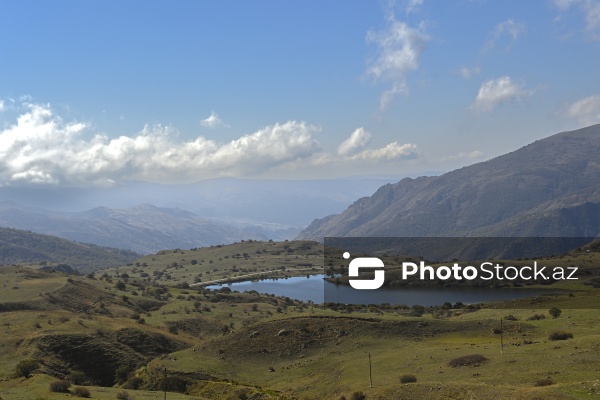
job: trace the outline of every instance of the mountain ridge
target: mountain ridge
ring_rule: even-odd
[[[551,235],[562,236],[560,231],[571,232],[578,222],[573,220],[570,227],[554,227],[546,231],[527,229],[513,219],[535,215],[540,219],[543,213],[579,206],[585,203],[600,204],[600,164],[597,160],[600,153],[600,124],[573,131],[559,133],[498,157],[437,176],[430,177],[406,178],[395,184],[381,186],[372,196],[359,199],[341,213],[316,220],[300,233],[299,238],[321,238],[329,236],[451,236],[493,235],[501,232],[508,235],[513,231],[526,231],[531,235]],[[591,224],[598,233],[595,219]],[[502,225],[512,219],[512,225]],[[553,221],[560,216],[554,215]]]
[[[268,239],[267,234],[256,229],[243,229],[223,223],[200,217],[188,211],[154,206],[150,204],[143,204],[123,209],[114,209],[106,207],[100,207],[80,212],[62,212],[29,207],[10,202],[2,202],[0,206],[0,225],[21,229],[27,229],[38,233],[56,236],[73,241],[91,243],[101,246],[128,249],[145,255],[169,248],[192,248],[227,243],[245,239]]]
[[[29,231],[4,227],[0,227],[0,264],[40,263],[47,262],[67,264],[72,268],[81,272],[91,272],[103,268],[120,266],[133,261],[141,255],[127,250],[98,246],[93,244],[76,242],[49,235],[40,234]]]

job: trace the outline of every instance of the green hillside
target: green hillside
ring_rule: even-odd
[[[40,234],[11,228],[0,227],[0,265],[30,263],[55,263],[66,264],[83,273],[91,272],[103,268],[125,264],[136,259],[140,255],[131,251],[98,246],[91,244],[73,242],[53,236]]]
[[[50,384],[60,379],[70,380],[72,395],[78,387],[86,387],[95,399],[133,398],[138,399],[161,399],[166,387],[169,399],[430,399],[567,399],[590,398],[598,388],[600,298],[594,275],[583,281],[551,285],[564,290],[563,295],[538,297],[481,307],[433,307],[420,310],[398,306],[319,305],[255,292],[238,293],[226,288],[215,291],[185,285],[189,279],[209,271],[216,276],[236,275],[230,268],[278,270],[287,259],[286,274],[317,255],[318,244],[303,241],[279,243],[255,241],[186,251],[172,250],[141,259],[128,266],[100,271],[93,276],[74,276],[10,266],[0,269],[0,283],[3,295],[0,304],[0,397],[4,399],[63,399],[65,394],[50,391]],[[580,265],[600,263],[597,246],[589,251],[568,254],[570,264]],[[18,363],[32,359],[38,364],[30,378],[15,374]],[[563,311],[555,319],[548,311],[554,307]],[[371,361],[372,388],[369,381],[369,354]]]

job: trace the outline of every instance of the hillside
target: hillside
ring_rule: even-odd
[[[45,262],[65,264],[83,273],[113,266],[123,265],[136,259],[140,255],[131,251],[105,247],[84,243],[78,243],[52,236],[34,233],[29,231],[0,227],[0,264],[37,263]]]
[[[57,236],[70,240],[130,250],[143,254],[147,254],[170,248],[189,248],[228,243],[244,239],[270,239],[267,233],[258,229],[234,227],[228,224],[203,218],[193,213],[179,209],[161,208],[148,204],[144,204],[124,209],[113,209],[106,207],[100,207],[80,212],[61,212],[26,206],[12,202],[2,202],[0,206],[0,224],[20,229],[27,229],[35,232]]]
[[[0,398],[15,400],[75,398],[77,388],[85,387],[94,399],[134,398],[138,400],[162,399],[165,388],[169,399],[185,400],[232,399],[276,400],[295,399],[463,399],[555,399],[588,398],[598,389],[597,369],[600,364],[597,309],[585,309],[598,303],[598,289],[587,284],[595,280],[561,284],[565,292],[557,296],[541,296],[485,307],[456,305],[426,308],[415,315],[416,308],[389,305],[329,305],[306,302],[251,291],[239,293],[225,287],[217,290],[181,285],[185,280],[209,270],[234,276],[227,264],[242,251],[235,263],[245,268],[276,269],[287,260],[286,270],[293,269],[307,257],[316,257],[321,246],[312,242],[250,242],[186,251],[165,251],[132,264],[86,276],[72,276],[12,266],[0,268],[0,279],[7,288],[0,302],[0,349]],[[597,246],[588,251],[568,254],[569,264],[598,264]],[[37,367],[28,378],[16,373],[17,364],[32,360]],[[66,378],[71,384],[70,394],[53,392],[50,383]],[[552,318],[548,311],[555,306],[562,310],[560,317]],[[566,331],[568,338],[555,340],[549,335]],[[500,352],[500,326],[504,334],[504,347]],[[369,383],[369,358],[372,363],[372,387]],[[412,376],[409,384],[401,379]]]
[[[574,131],[561,133],[535,142],[511,153],[438,176],[402,179],[399,183],[382,186],[371,196],[358,200],[342,213],[316,220],[300,233],[299,238],[317,238],[341,236],[495,236],[597,236],[600,229],[600,124]]]

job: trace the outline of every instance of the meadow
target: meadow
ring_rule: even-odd
[[[40,271],[37,265],[0,267],[1,298],[0,303],[0,396],[4,399],[62,399],[75,396],[75,387],[87,387],[92,398],[163,399],[165,387],[169,399],[496,399],[566,399],[589,398],[600,393],[600,331],[600,298],[591,275],[588,280],[551,285],[563,291],[560,295],[543,296],[480,306],[448,305],[426,308],[379,305],[322,305],[253,292],[237,293],[226,287],[212,291],[192,284],[216,279],[239,278],[238,274],[306,274],[305,267],[322,273],[321,245],[308,241],[272,242],[248,242],[190,250],[170,250],[142,258],[131,264],[82,276]],[[569,262],[578,265],[599,265],[600,252],[568,254]],[[39,365],[28,378],[14,374],[18,362],[35,358]],[[70,394],[51,392],[50,384],[60,379],[71,380]],[[563,311],[555,319],[549,312],[553,307]]]

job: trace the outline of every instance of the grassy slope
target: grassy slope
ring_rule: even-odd
[[[111,275],[126,273],[132,278],[142,278],[143,274],[147,274],[158,282],[172,285],[185,282],[191,284],[227,278],[234,279],[239,276],[252,274],[258,278],[264,273],[269,272],[268,276],[290,276],[322,272],[323,252],[321,244],[311,241],[268,242],[251,240],[231,245],[219,246],[188,250],[166,250],[153,255],[149,255],[141,258],[124,268],[112,268],[99,272]]]
[[[97,246],[92,244],[78,243],[48,235],[44,235],[22,230],[0,227],[0,264],[33,263],[39,263],[44,261],[52,263],[62,263],[67,264],[83,273],[89,272],[110,266],[117,266],[132,261],[140,255],[131,251]]]
[[[599,390],[598,373],[600,366],[600,310],[584,308],[599,304],[597,289],[571,283],[567,286],[575,295],[518,301],[509,309],[492,308],[471,312],[451,310],[435,316],[411,317],[399,309],[356,309],[350,313],[325,309],[301,303],[286,304],[284,299],[255,294],[232,294],[168,287],[162,288],[140,278],[140,269],[154,277],[154,271],[166,270],[156,283],[178,284],[208,270],[213,277],[227,275],[220,268],[276,268],[287,262],[289,267],[319,259],[313,247],[294,242],[284,243],[247,242],[236,245],[188,251],[166,252],[139,260],[140,264],[108,271],[105,279],[69,278],[57,273],[32,272],[25,269],[5,268],[0,274],[2,303],[24,303],[35,306],[35,310],[0,313],[0,348],[5,356],[0,361],[0,396],[10,399],[30,399],[40,395],[51,400],[65,397],[48,391],[48,383],[55,379],[40,372],[28,380],[10,377],[19,360],[38,355],[36,345],[47,334],[95,334],[132,328],[160,334],[170,339],[187,343],[189,347],[164,357],[158,356],[136,372],[141,377],[148,377],[165,366],[171,374],[199,372],[215,377],[217,381],[202,381],[190,390],[191,396],[169,394],[169,398],[241,398],[255,395],[259,398],[277,398],[270,389],[290,398],[337,399],[344,394],[348,399],[354,391],[364,391],[368,399],[406,398],[451,399],[475,398],[546,399],[585,398]],[[455,368],[448,366],[448,361],[455,357],[474,353],[483,354],[489,360],[479,366]],[[132,318],[139,309],[135,306],[151,299],[159,309],[140,313],[146,324],[140,325]],[[90,387],[93,398],[114,399],[119,388]],[[519,321],[505,321],[504,352],[500,354],[500,337],[492,332],[509,313]],[[556,329],[572,332],[575,338],[565,341],[548,341],[548,334]],[[156,392],[127,390],[138,399],[163,398]],[[415,374],[418,383],[401,385],[398,378],[404,374]],[[546,310],[556,305],[564,311],[558,319],[551,319]],[[369,388],[368,353],[372,356],[374,388]],[[546,387],[534,387],[536,380],[549,377],[556,383]],[[527,321],[528,317],[537,313],[547,314],[545,320]],[[114,288],[117,280],[128,281],[125,291]],[[291,255],[274,254],[285,246],[293,248]],[[587,254],[568,261],[589,263]],[[145,289],[134,285],[136,281],[149,286]],[[233,260],[236,253],[250,255]],[[592,253],[592,261],[596,263],[598,254]],[[171,267],[174,261],[184,267]]]

